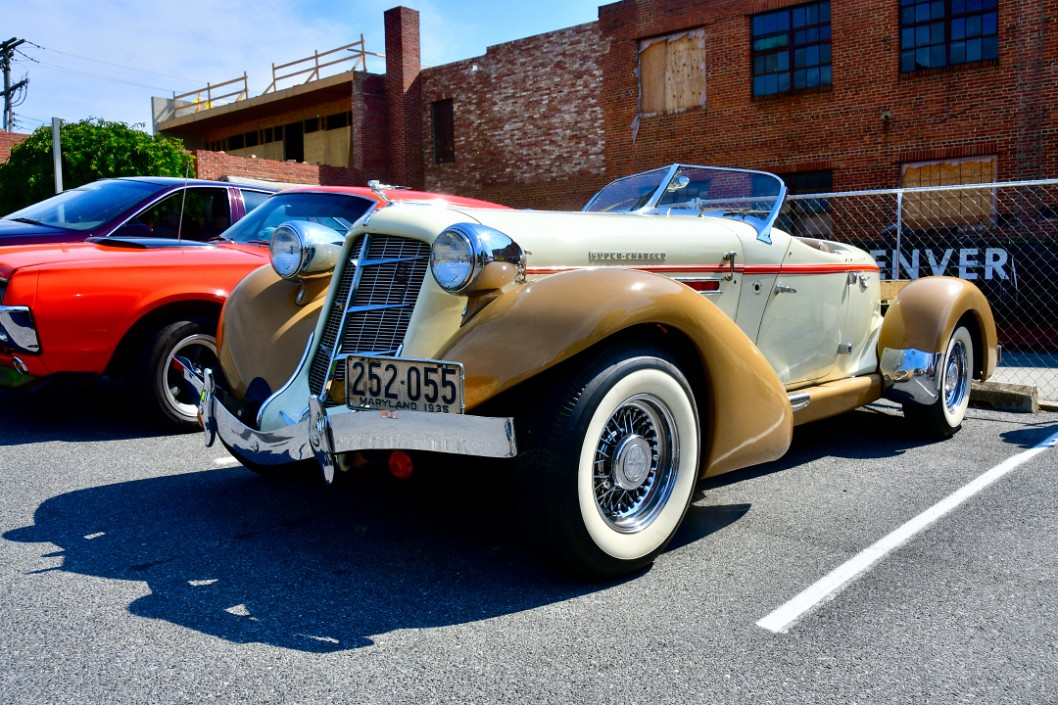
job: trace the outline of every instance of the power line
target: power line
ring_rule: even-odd
[[[47,48],[30,41],[24,40],[27,44],[36,48],[42,51],[50,52],[77,59],[122,69],[183,81],[195,84],[203,83],[202,81],[174,76],[167,74],[145,70],[145,69],[99,60],[94,58],[81,56],[58,50]],[[20,51],[18,52],[34,63],[42,63],[38,60]]]

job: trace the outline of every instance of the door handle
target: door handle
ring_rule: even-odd
[[[729,273],[723,276],[722,279],[726,281],[733,281],[735,274],[735,265],[736,251],[729,251],[723,256],[722,260],[730,263]]]
[[[789,293],[797,293],[797,289],[778,282],[775,286],[774,290],[776,294]]]

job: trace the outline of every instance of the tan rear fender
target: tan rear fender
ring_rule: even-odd
[[[992,375],[998,362],[998,349],[996,328],[992,312],[985,296],[972,282],[954,277],[931,276],[914,280],[902,288],[893,299],[883,321],[878,344],[879,359],[883,359],[886,350],[906,351],[913,350],[934,354],[942,353],[960,320],[967,320],[975,330],[970,330],[974,343],[974,378],[986,379]]]

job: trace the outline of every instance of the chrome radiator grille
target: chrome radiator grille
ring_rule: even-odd
[[[358,237],[352,248],[352,259],[345,266],[314,357],[309,372],[310,391],[321,396],[329,376],[334,376],[335,384],[344,384],[344,366],[337,364],[329,375],[334,360],[337,355],[355,353],[381,355],[396,355],[403,342],[429,262],[430,246],[426,243],[399,237],[373,234]]]

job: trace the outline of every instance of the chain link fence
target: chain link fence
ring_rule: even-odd
[[[1002,348],[1001,364],[993,380],[1036,387],[1041,401],[1058,401],[1058,290],[1053,282],[1058,281],[1058,180],[1035,181],[790,196],[777,225],[798,236],[824,238],[853,244],[871,252],[878,261],[883,279],[910,280],[923,276],[945,274],[973,281],[984,292],[992,307]]]

